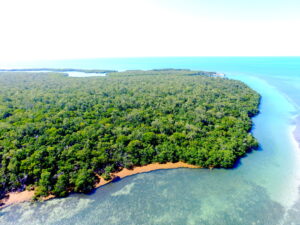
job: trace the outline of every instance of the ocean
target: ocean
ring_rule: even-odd
[[[79,194],[73,194],[67,198],[55,199],[40,203],[24,203],[8,207],[0,211],[0,224],[56,224],[123,224],[166,224],[243,225],[255,225],[300,224],[300,157],[299,142],[300,122],[300,57],[157,57],[155,58],[118,58],[48,61],[4,65],[0,64],[0,68],[39,68],[43,67],[56,68],[109,69],[118,70],[175,68],[212,71],[225,73],[228,78],[242,81],[261,94],[260,114],[253,118],[254,124],[252,131],[260,144],[259,150],[250,153],[240,160],[236,168],[232,169],[180,169],[162,170],[130,176],[117,182],[111,183],[96,190],[89,195]]]

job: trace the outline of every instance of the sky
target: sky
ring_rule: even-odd
[[[80,0],[0,0],[0,62],[63,59],[109,57],[136,57],[159,56],[300,56],[300,0],[294,0]]]

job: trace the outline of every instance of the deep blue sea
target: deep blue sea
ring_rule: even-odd
[[[59,68],[108,69],[118,70],[175,68],[205,70],[225,73],[228,78],[241,80],[260,93],[262,97],[260,108],[260,114],[254,118],[254,127],[252,131],[260,144],[260,149],[249,154],[241,160],[236,168],[227,170],[223,169],[184,169],[162,170],[131,176],[100,188],[90,195],[74,194],[66,198],[52,200],[42,203],[24,203],[5,208],[0,213],[0,224],[42,224],[81,224],[117,224],[121,225],[134,224],[138,225],[147,224],[182,224],[225,225],[273,225],[282,224],[287,225],[300,224],[300,199],[299,195],[300,179],[300,152],[295,137],[300,140],[300,129],[295,132],[296,124],[300,124],[300,119],[297,119],[300,114],[300,57],[169,57],[167,58],[122,58],[46,61],[0,65],[0,68],[38,68],[42,67]]]

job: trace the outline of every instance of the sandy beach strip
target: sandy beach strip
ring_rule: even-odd
[[[100,187],[112,181],[116,178],[120,178],[121,179],[126,177],[129,176],[141,173],[151,172],[152,171],[166,169],[186,168],[199,168],[201,167],[181,162],[178,162],[174,163],[166,163],[164,164],[154,163],[143,166],[134,167],[133,169],[127,169],[125,168],[118,172],[111,174],[112,178],[112,179],[107,181],[105,180],[100,176],[99,175],[100,181],[100,182],[96,184],[96,188]]]
[[[111,174],[112,179],[110,180],[104,180],[101,176],[97,175],[100,179],[100,180],[97,184],[96,182],[95,188],[98,188],[111,182],[117,178],[121,179],[126,177],[129,176],[141,173],[151,172],[152,171],[166,169],[187,168],[199,168],[201,167],[182,162],[170,163],[171,162],[163,164],[155,163],[154,163],[143,166],[139,166],[132,168],[134,169],[129,169],[123,168],[121,171],[114,173]],[[6,207],[10,205],[24,202],[32,200],[34,196],[34,192],[32,189],[31,191],[25,190],[26,191],[18,192],[11,192],[7,194],[5,198],[0,200],[1,205],[0,209]],[[41,200],[48,200],[56,197],[52,195],[50,195],[46,197]]]
[[[31,201],[34,196],[34,191],[32,190],[33,191],[24,190],[26,191],[18,192],[11,192],[7,194],[5,198],[0,200],[1,205],[0,208],[6,207],[6,206],[14,204],[21,203],[27,201]]]

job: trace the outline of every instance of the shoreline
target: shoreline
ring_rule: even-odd
[[[100,178],[99,182],[95,184],[94,188],[96,189],[100,187],[110,183],[116,180],[117,179],[122,179],[136,174],[145,173],[158,170],[166,169],[189,168],[201,168],[201,167],[182,162],[178,162],[174,163],[169,162],[164,164],[154,163],[143,166],[139,166],[132,168],[134,169],[129,169],[123,168],[121,171],[114,173],[111,174],[112,179],[108,180],[104,180],[100,175],[96,175]],[[8,196],[0,200],[0,209],[2,209],[11,205],[18,204],[23,202],[27,202],[32,201],[32,200],[34,196],[34,190],[29,191],[25,190],[26,191],[18,192],[10,192],[5,195]],[[47,201],[47,200],[55,198],[54,194],[49,196],[42,198],[42,201]]]
[[[95,188],[98,188],[111,182],[119,178],[122,179],[126,177],[131,176],[137,174],[149,172],[157,170],[168,169],[187,168],[201,168],[201,167],[189,164],[183,162],[179,162],[173,163],[169,162],[164,164],[154,163],[143,166],[134,167],[133,169],[128,169],[124,168],[120,171],[115,173],[111,173],[112,179],[108,180],[104,180],[101,176],[98,175],[99,179],[100,177],[100,182],[96,183]]]

